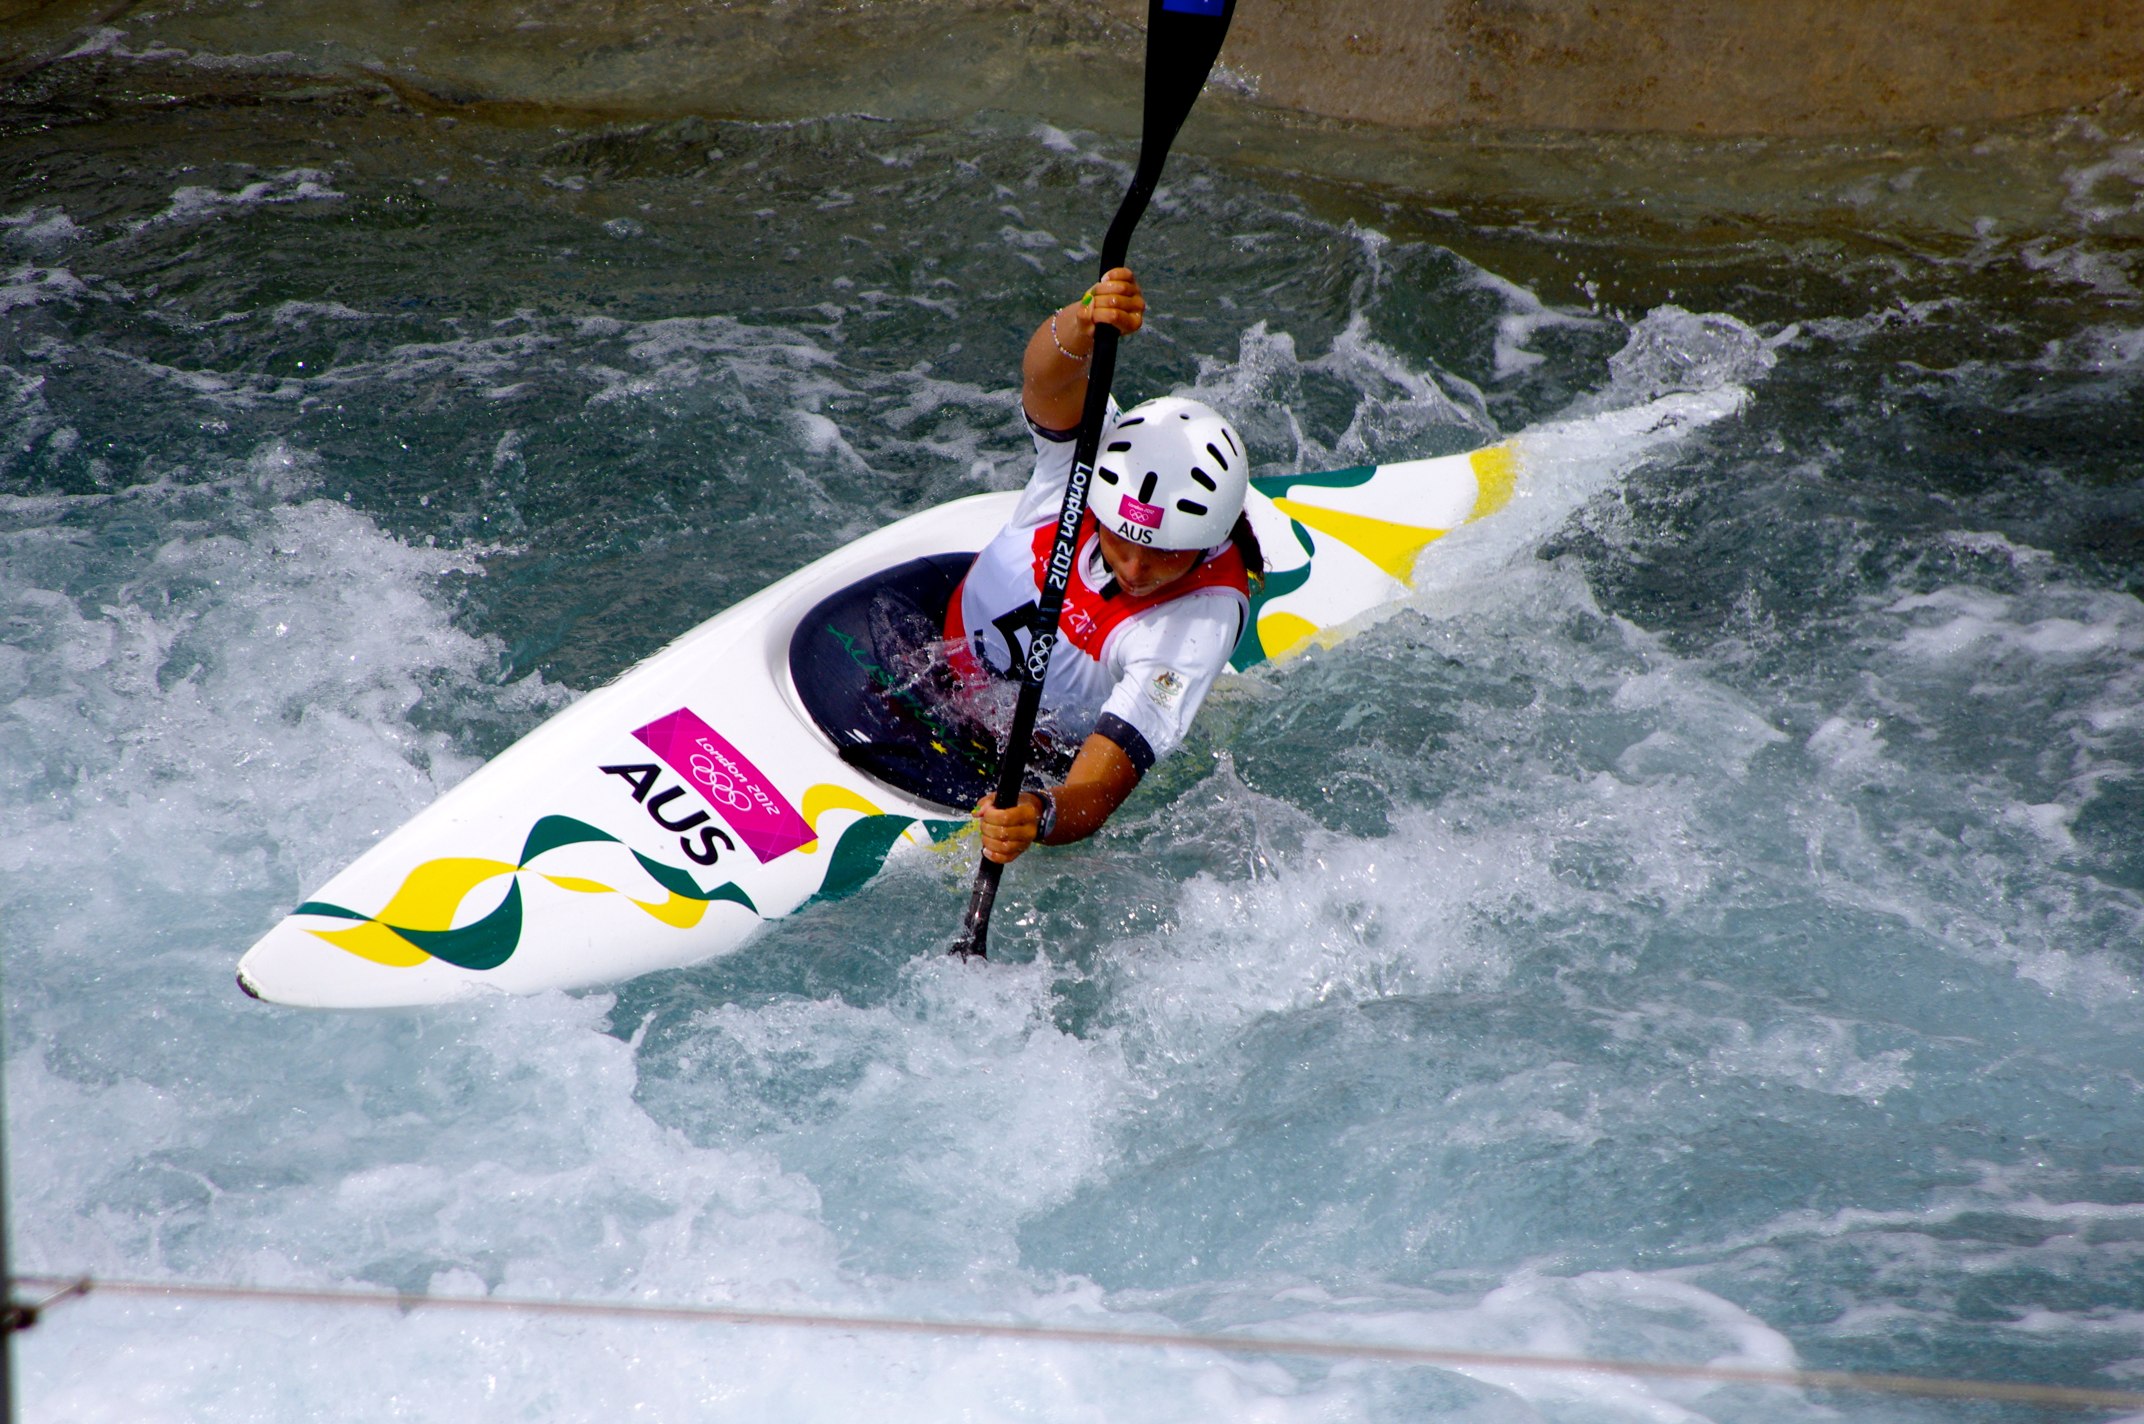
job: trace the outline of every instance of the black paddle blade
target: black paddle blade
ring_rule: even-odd
[[[1184,121],[1208,79],[1233,17],[1236,0],[1150,0],[1140,166],[1145,166],[1151,151],[1153,169],[1158,172]]]
[[[1134,177],[1102,243],[1100,267],[1102,274],[1124,264],[1132,232],[1148,205],[1171,147],[1211,73],[1234,13],[1235,0],[1149,0],[1141,144]]]

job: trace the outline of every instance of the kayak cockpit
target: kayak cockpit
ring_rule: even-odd
[[[789,670],[799,702],[848,764],[879,781],[931,803],[961,810],[972,808],[991,788],[1000,751],[989,731],[955,707],[942,652],[947,605],[974,559],[972,552],[923,556],[872,574],[820,601],[799,621],[789,646]]]

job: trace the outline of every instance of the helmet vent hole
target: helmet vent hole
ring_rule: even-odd
[[[1232,430],[1224,425],[1222,433],[1229,443],[1231,450],[1241,456],[1241,449]]]
[[[1119,483],[1119,477],[1116,472],[1106,467],[1099,467],[1096,472],[1097,478],[1104,482],[1114,485]]]
[[[1215,479],[1199,467],[1193,466],[1189,473],[1196,482],[1210,492],[1218,492],[1218,485]]]
[[[1196,517],[1203,516],[1208,513],[1208,507],[1187,498],[1179,498],[1176,504],[1176,508],[1183,513]]]
[[[1117,423],[1117,428],[1121,429],[1144,423],[1146,417],[1139,415],[1132,415],[1121,419]]]
[[[1112,441],[1106,448],[1109,453],[1117,453],[1129,451],[1132,447],[1131,441]]]
[[[1141,487],[1139,498],[1142,503],[1150,502],[1160,478],[1159,472],[1149,471],[1146,475]]]
[[[1229,469],[1229,459],[1213,443],[1209,442],[1206,447],[1207,452],[1213,457],[1223,471]]]

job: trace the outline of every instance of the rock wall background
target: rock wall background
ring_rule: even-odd
[[[1335,117],[1402,126],[1695,134],[1823,135],[1935,125],[1987,123],[2092,103],[2144,82],[2144,6],[2125,0],[1661,0],[1652,3],[1600,3],[1596,0],[1243,0],[1229,39],[1228,64],[1251,79],[1260,102]],[[1144,13],[1137,0],[1108,0],[1122,18]]]
[[[1678,0],[1612,4],[1583,0],[1243,0],[1224,60],[1252,105],[1410,129],[1799,136],[1994,122],[2105,101],[2144,84],[2144,6],[2128,0]],[[694,112],[766,117],[818,111],[841,99],[889,114],[942,106],[950,89],[975,102],[1046,92],[1078,119],[1098,64],[1130,55],[1144,0],[743,0],[718,6],[667,0],[466,0],[449,6],[404,0],[184,0],[0,0],[0,79],[16,79],[111,30],[132,54],[157,46],[328,76],[378,74],[447,104],[517,105],[633,117]]]

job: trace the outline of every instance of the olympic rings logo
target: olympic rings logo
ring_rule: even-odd
[[[1030,681],[1038,683],[1043,681],[1050,662],[1055,640],[1054,631],[1036,636],[1031,643],[1026,660],[1026,664]]]
[[[709,799],[734,811],[751,810],[755,804],[752,797],[735,783],[727,772],[717,767],[710,758],[702,754],[694,754],[690,759],[693,777],[705,787]]]

